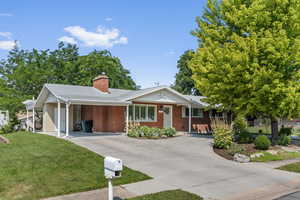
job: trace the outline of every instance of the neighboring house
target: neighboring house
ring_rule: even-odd
[[[173,127],[178,131],[192,131],[193,124],[210,124],[210,115],[214,115],[214,117],[221,117],[218,113],[205,111],[204,108],[208,105],[200,100],[205,97],[197,96],[183,95],[167,86],[160,86],[138,90],[129,90],[109,88],[109,78],[105,75],[101,75],[93,80],[93,87],[55,84],[45,84],[36,101],[35,110],[42,110],[43,115],[42,117],[43,121],[42,130],[45,132],[57,132],[60,137],[60,132],[64,132],[68,135],[70,131],[80,130],[80,125],[83,120],[92,120],[94,132],[123,132],[127,130],[128,124],[132,121],[138,122],[143,125],[162,128]]]
[[[9,119],[9,112],[6,110],[0,110],[0,128],[6,125],[7,123],[8,125]]]

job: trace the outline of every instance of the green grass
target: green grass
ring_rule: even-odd
[[[103,175],[103,157],[100,156],[86,149],[65,140],[45,135],[22,132],[5,135],[11,142],[10,144],[0,144],[0,200],[15,200],[19,199],[26,200],[33,200],[47,197],[76,192],[91,190],[106,187],[107,183]],[[151,178],[146,175],[125,167],[122,178],[114,180],[115,185],[125,184],[145,180]]]
[[[300,162],[296,163],[294,163],[282,166],[276,169],[284,170],[287,171],[300,173]]]
[[[204,199],[196,195],[185,191],[179,190],[169,190],[171,191],[166,191],[152,194],[141,196],[133,198],[127,199],[130,200],[202,200]]]
[[[250,126],[245,129],[250,133],[259,134],[259,130],[263,131],[262,132],[262,134],[271,134],[271,129],[270,127],[262,126],[256,126],[252,127]]]
[[[264,156],[263,156],[256,158],[251,159],[251,161],[256,162],[265,162],[274,161],[285,160],[289,159],[300,158],[300,152],[282,152],[275,155],[273,155],[267,152],[263,152]]]

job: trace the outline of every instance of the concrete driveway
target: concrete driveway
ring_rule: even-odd
[[[144,140],[129,138],[122,135],[104,136],[83,136],[70,138],[69,140],[79,145],[87,148],[103,156],[114,156],[122,159],[127,166],[133,169],[141,171],[154,178],[153,180],[145,181],[124,186],[128,191],[139,195],[171,189],[179,188],[199,195],[206,199],[233,200],[257,200],[261,199],[266,200],[276,198],[285,194],[300,190],[300,176],[297,174],[273,169],[272,167],[265,164],[259,164],[253,163],[241,164],[226,160],[220,157],[213,152],[211,146],[212,139],[206,138],[187,136],[182,136],[174,138],[158,140]]]

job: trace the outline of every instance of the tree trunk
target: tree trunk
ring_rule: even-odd
[[[274,118],[271,118],[271,127],[272,141],[272,145],[276,145],[278,140],[278,120]]]

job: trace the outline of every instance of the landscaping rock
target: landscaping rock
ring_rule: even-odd
[[[268,150],[265,152],[272,154],[273,155],[277,155],[278,153],[278,151],[274,150]]]
[[[262,156],[264,156],[264,154],[262,153],[257,153],[250,155],[250,158],[258,158]]]
[[[0,135],[0,143],[2,143],[9,144],[10,142],[8,139]]]
[[[283,150],[287,152],[299,152],[300,150],[300,148],[295,146],[290,146],[288,147],[282,147],[282,151]]]
[[[242,163],[245,163],[250,162],[250,157],[242,154],[236,153],[234,156],[234,161]]]

